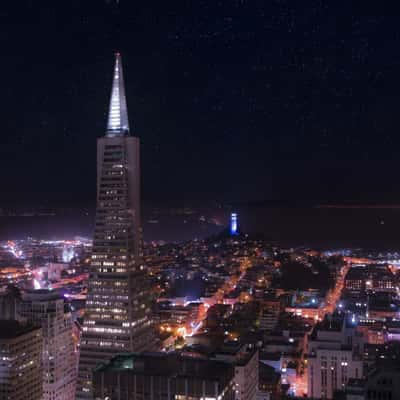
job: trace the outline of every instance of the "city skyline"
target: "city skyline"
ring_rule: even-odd
[[[5,56],[0,71],[4,79],[0,104],[3,125],[0,146],[0,400],[285,400],[305,398],[320,400],[400,400],[400,179],[398,165],[400,141],[397,106],[399,102],[400,16],[356,8],[356,3],[268,1],[263,0],[137,2],[117,0],[53,2],[26,0],[0,8],[0,42]]]

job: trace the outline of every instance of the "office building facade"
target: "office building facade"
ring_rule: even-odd
[[[0,399],[5,400],[42,400],[42,329],[30,325],[24,324],[15,320],[0,320]]]
[[[92,386],[92,371],[99,363],[107,361],[116,354],[135,351],[153,350],[155,346],[151,315],[151,300],[148,288],[146,271],[142,261],[142,237],[140,215],[140,189],[139,138],[130,135],[122,68],[120,56],[117,52],[116,57],[106,136],[98,139],[97,152],[97,205],[91,267],[82,336],[81,337],[79,370],[77,392],[77,399],[93,399]]]
[[[65,304],[64,300],[58,293],[48,290],[36,290],[23,295],[21,303],[19,307],[19,314],[25,318],[31,324],[42,328],[43,344],[42,360],[43,376],[43,400],[74,400],[75,396],[77,369],[77,356],[75,349],[73,337],[71,313]]]

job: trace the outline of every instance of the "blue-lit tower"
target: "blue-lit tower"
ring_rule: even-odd
[[[230,234],[234,236],[239,234],[238,227],[238,214],[236,213],[231,213],[230,220]]]

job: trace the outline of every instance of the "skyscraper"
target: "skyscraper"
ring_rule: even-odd
[[[60,294],[54,291],[44,290],[37,290],[24,294],[19,307],[20,315],[26,318],[29,323],[42,328],[43,344],[42,360],[43,378],[43,400],[73,400],[75,397],[75,390],[77,366],[77,359],[73,340],[72,323],[71,314]]]
[[[42,328],[31,325],[24,324],[18,321],[9,319],[11,320],[0,320],[0,399],[9,400],[42,400],[42,344],[43,340],[42,335]]]
[[[151,320],[151,305],[144,265],[142,264],[140,208],[139,138],[129,135],[129,125],[120,53],[116,53],[116,57],[107,128],[105,137],[99,138],[97,146],[97,206],[92,256],[85,315],[80,350],[80,359],[77,389],[77,399],[93,399],[92,386],[92,370],[98,363],[105,362],[118,353],[149,350],[154,349],[154,339]]]

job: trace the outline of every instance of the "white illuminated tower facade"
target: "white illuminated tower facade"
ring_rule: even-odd
[[[140,216],[140,178],[139,155],[139,138],[130,135],[120,53],[116,53],[116,58],[106,136],[98,139],[97,150],[97,206],[90,275],[83,328],[80,347],[80,359],[76,399],[92,399],[92,369],[100,363],[105,362],[118,353],[154,350],[154,339],[151,315],[151,302],[146,273],[142,260],[142,240]]]

